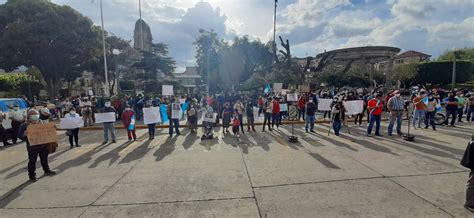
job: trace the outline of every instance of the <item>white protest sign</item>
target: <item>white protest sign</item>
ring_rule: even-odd
[[[298,94],[294,93],[292,94],[287,94],[287,101],[290,102],[294,102],[298,101]]]
[[[282,91],[283,84],[281,83],[274,83],[273,88],[273,92],[277,93]]]
[[[203,112],[202,117],[202,121],[204,122],[215,123],[216,119],[217,113],[209,113]]]
[[[288,110],[288,104],[280,104],[280,111],[283,112],[287,112]]]
[[[334,101],[331,99],[319,99],[318,106],[318,110],[321,111],[331,111],[331,103]]]
[[[161,118],[160,107],[146,107],[148,108],[143,108],[143,112],[144,124],[152,124],[161,123]]]
[[[179,104],[177,103],[173,103],[172,106],[171,115],[171,119],[180,119],[181,115],[182,112]]]
[[[1,125],[2,125],[4,129],[11,129],[12,127],[11,122],[12,124],[12,120],[10,119],[8,114],[6,114],[6,116],[4,120],[2,121]]]
[[[69,117],[61,119],[60,124],[60,128],[63,129],[74,129],[79,128],[84,126],[84,122],[82,118],[83,117],[76,116],[78,117]]]
[[[289,90],[287,89],[282,89],[281,92],[282,95],[286,95],[287,94]]]
[[[165,96],[173,96],[174,94],[173,89],[173,85],[162,85],[162,95]]]
[[[348,115],[355,115],[363,112],[363,108],[364,102],[363,100],[356,100],[354,101],[345,101],[344,103],[344,107],[345,107],[347,111],[345,114]]]
[[[259,113],[259,108],[257,107],[253,107],[253,112],[254,118],[260,117],[257,115],[259,115],[258,111]]]
[[[116,120],[115,112],[108,112],[106,113],[95,113],[95,123],[100,123],[115,122]]]

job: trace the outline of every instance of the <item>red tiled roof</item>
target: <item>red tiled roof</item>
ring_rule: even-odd
[[[417,51],[411,50],[404,52],[398,55],[397,54],[397,58],[401,58],[414,57],[427,57],[427,58],[431,57],[431,55],[425,54]]]

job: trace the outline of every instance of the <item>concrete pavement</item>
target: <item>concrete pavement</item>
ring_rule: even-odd
[[[292,144],[286,139],[292,130],[286,125],[274,131],[262,133],[260,125],[256,132],[246,133],[239,139],[221,133],[219,129],[214,130],[218,139],[203,141],[183,129],[183,136],[168,138],[167,129],[158,131],[154,141],[147,141],[147,130],[138,130],[136,134],[142,136],[139,141],[127,143],[125,130],[118,130],[118,144],[101,145],[103,131],[80,131],[81,148],[70,149],[64,132],[59,132],[61,145],[58,151],[50,156],[50,167],[59,173],[51,177],[42,177],[35,183],[30,183],[25,169],[27,156],[24,144],[0,149],[0,217],[125,217],[129,216],[152,217],[351,217],[383,216],[404,217],[472,217],[463,207],[468,171],[459,164],[467,142],[474,129],[473,124],[459,124],[457,128],[440,127],[437,132],[423,129],[412,130],[416,136],[416,142],[403,141],[399,136],[369,138],[365,136],[365,129],[350,127],[351,135],[343,127],[341,138],[328,133],[328,125],[318,125],[316,134],[306,134],[301,125],[295,126],[295,133],[299,138],[299,143]],[[42,171],[38,160],[37,176],[42,176]]]

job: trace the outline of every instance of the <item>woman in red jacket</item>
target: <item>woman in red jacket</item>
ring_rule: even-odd
[[[299,121],[302,116],[303,120],[305,120],[305,111],[306,99],[304,95],[301,95],[297,103],[299,111],[298,118]]]
[[[133,140],[136,140],[135,125],[135,114],[131,109],[129,105],[128,104],[125,108],[124,112],[122,114],[122,121],[127,132],[128,136],[128,140],[131,141],[133,136]]]

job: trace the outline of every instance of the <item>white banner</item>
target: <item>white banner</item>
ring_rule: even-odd
[[[115,122],[116,120],[115,112],[108,112],[106,113],[95,113],[95,123],[100,123]]]
[[[72,117],[64,118],[60,120],[60,128],[63,129],[72,129],[79,128],[84,126],[84,122],[82,117],[76,116],[78,117]]]
[[[294,93],[292,94],[287,94],[287,101],[290,102],[294,102],[298,101],[298,94]]]
[[[283,84],[281,83],[274,83],[273,86],[273,91],[274,93],[278,93],[282,91]]]
[[[364,102],[363,100],[355,100],[353,101],[345,101],[344,103],[344,107],[345,107],[347,111],[345,114],[348,115],[355,115],[363,112],[363,108]]]
[[[331,99],[319,99],[318,106],[318,110],[321,111],[331,111],[331,103],[334,101]]]
[[[180,105],[176,103],[173,103],[172,106],[171,115],[171,119],[180,119],[182,111],[181,113],[181,110]]]
[[[174,94],[173,89],[173,85],[162,85],[162,95],[165,96],[173,96]]]
[[[143,108],[143,112],[144,124],[152,124],[161,123],[161,117],[160,108],[158,107],[149,107],[147,108]]]
[[[280,104],[280,111],[283,112],[287,112],[288,110],[288,104]]]
[[[200,119],[204,122],[206,122],[215,123],[216,119],[217,113],[209,113],[203,112],[202,115],[202,119]]]
[[[11,129],[12,127],[11,122],[12,124],[12,120],[10,119],[9,118],[8,113],[6,117],[2,122],[2,125],[4,129]]]

